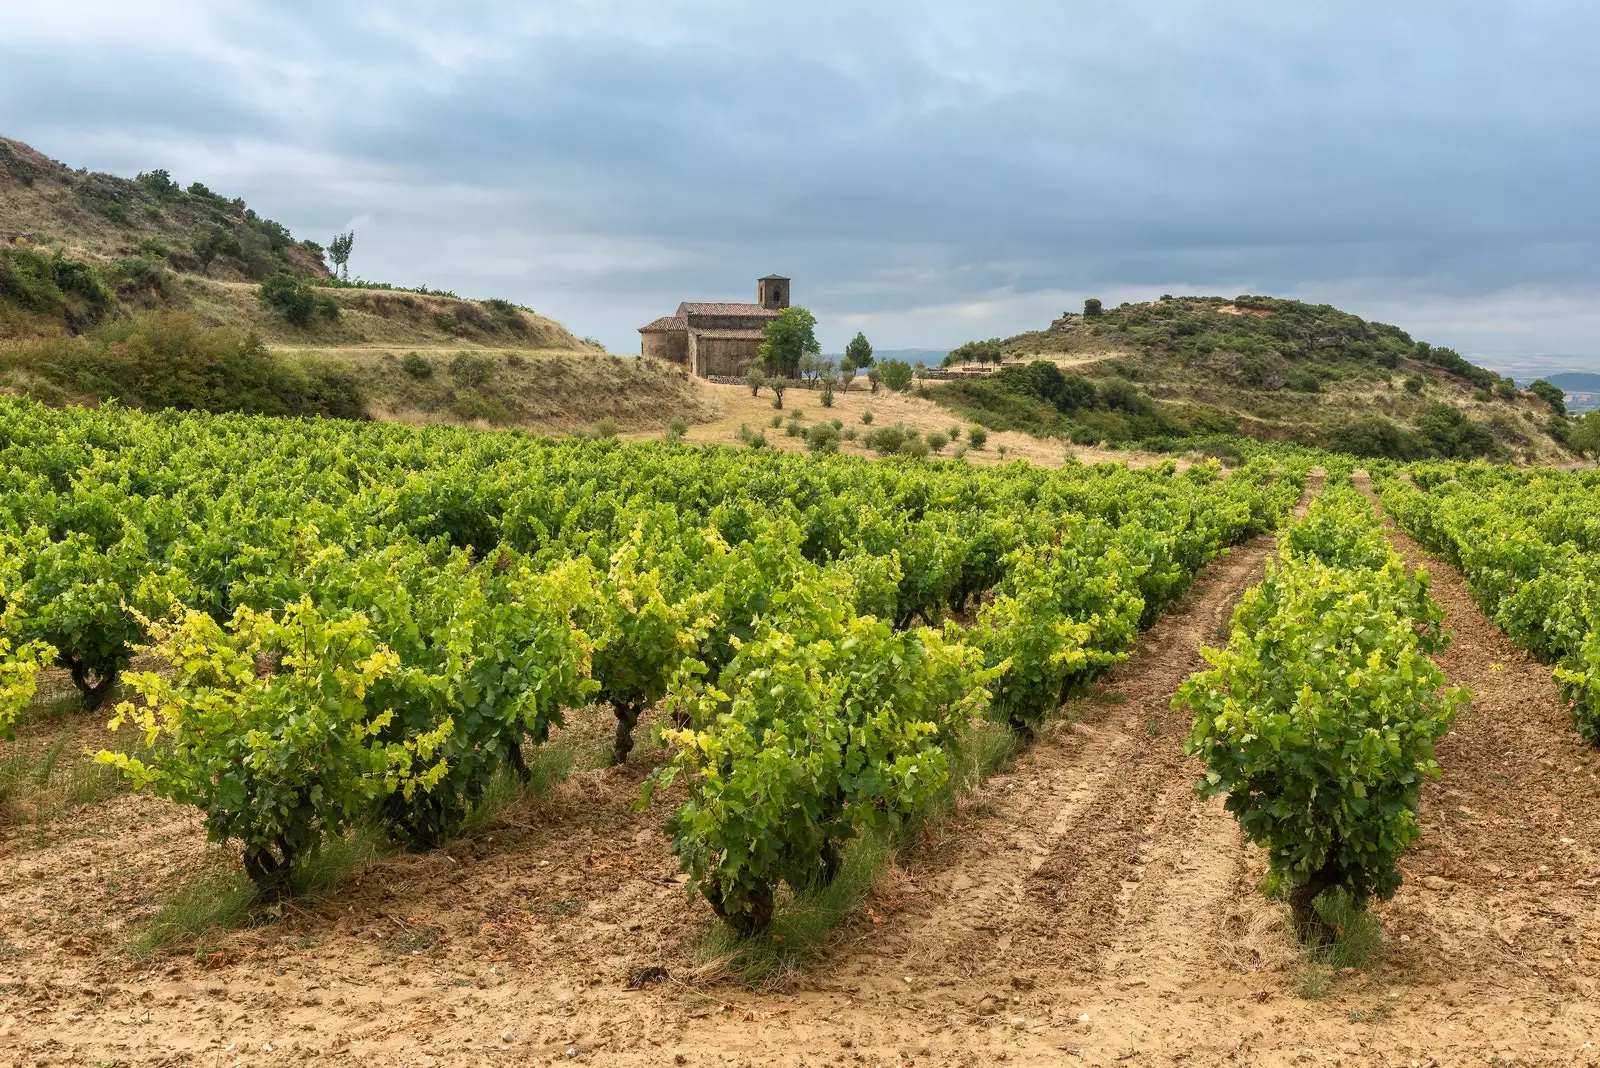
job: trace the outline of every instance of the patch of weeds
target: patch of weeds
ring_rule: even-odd
[[[1337,976],[1337,972],[1326,964],[1310,963],[1301,968],[1298,978],[1297,994],[1304,1000],[1318,1000],[1327,995],[1331,989]]]
[[[1326,945],[1305,948],[1305,963],[1300,974],[1300,993],[1303,998],[1314,999],[1325,995],[1344,969],[1363,969],[1381,943],[1382,931],[1380,922],[1366,910],[1357,908],[1347,892],[1339,887],[1320,894],[1315,904],[1316,912],[1334,933],[1334,939]]]
[[[892,844],[886,835],[854,839],[845,846],[838,873],[832,882],[780,897],[770,929],[754,937],[742,940],[727,924],[717,923],[701,948],[701,963],[715,962],[749,984],[773,979],[792,969],[867,896],[891,854]]]
[[[30,955],[30,951],[7,940],[0,938],[0,959],[9,960],[15,960]]]
[[[193,944],[198,952],[208,947],[220,932],[240,926],[248,919],[258,900],[258,890],[243,873],[222,869],[208,873],[180,891],[165,904],[146,928],[128,946],[128,951],[137,958],[144,958],[179,945]]]
[[[462,833],[467,836],[481,834],[489,828],[506,812],[528,798],[541,795],[567,779],[576,763],[576,752],[569,741],[558,741],[533,748],[524,758],[529,777],[525,780],[508,768],[500,768],[491,779],[484,792],[463,823]]]
[[[125,787],[122,777],[115,769],[68,751],[72,736],[64,730],[43,752],[34,753],[21,746],[12,747],[0,762],[0,821],[15,822],[31,820],[42,835],[45,824],[73,808],[97,802]]]
[[[403,933],[381,943],[381,948],[386,952],[397,956],[415,954],[431,948],[440,940],[444,933],[442,928],[425,923],[403,923]]]
[[[1393,1015],[1393,1005],[1389,1002],[1380,1002],[1365,1010],[1352,1010],[1347,1017],[1349,1022],[1355,1024],[1378,1024],[1387,1022]]]
[[[391,847],[381,828],[374,825],[361,825],[343,837],[326,840],[320,849],[295,867],[291,874],[291,885],[297,899],[308,898],[329,892],[343,884],[351,873],[370,864]]]
[[[548,903],[545,907],[546,912],[559,916],[566,916],[575,914],[584,908],[584,901],[576,899],[568,899]]]
[[[1159,737],[1162,732],[1162,723],[1160,718],[1152,716],[1147,719],[1146,726],[1147,733],[1149,737],[1154,738]]]

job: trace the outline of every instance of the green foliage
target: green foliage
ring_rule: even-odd
[[[1539,379],[1530,384],[1527,391],[1543,400],[1558,415],[1566,415],[1565,395],[1562,389],[1543,379]]]
[[[846,345],[844,357],[844,365],[852,369],[865,369],[871,367],[874,361],[872,345],[865,337],[863,332],[858,331],[857,335]]]
[[[272,276],[262,283],[258,291],[258,298],[262,304],[278,312],[291,324],[303,329],[309,328],[317,316],[330,321],[337,320],[340,314],[338,304],[328,295],[315,293],[305,281],[285,273],[280,273]]]
[[[975,652],[932,629],[898,632],[876,618],[856,616],[845,593],[834,583],[816,581],[774,597],[774,609],[714,681],[683,691],[671,704],[692,726],[665,734],[676,755],[657,781],[664,786],[683,776],[690,795],[667,825],[689,882],[736,931],[746,935],[765,929],[772,917],[775,885],[783,881],[798,890],[831,883],[838,871],[843,844],[857,836],[900,825],[936,795],[949,775],[949,749],[969,717],[983,709],[987,676]]]
[[[11,303],[29,312],[60,321],[70,332],[77,333],[89,329],[105,320],[115,308],[113,295],[90,264],[68,258],[58,252],[52,255],[21,246],[0,245],[0,306]]]
[[[432,377],[434,373],[434,365],[430,360],[415,352],[409,352],[400,361],[401,370],[410,377],[417,380],[424,380]]]
[[[343,279],[348,281],[348,262],[353,246],[354,233],[352,231],[336,234],[328,247],[328,256]]]
[[[1097,318],[1103,315],[1104,311],[1102,301],[1098,298],[1091,298],[1085,299],[1083,310],[1083,316],[1086,318]]]
[[[1600,455],[1600,411],[1592,411],[1578,418],[1576,428],[1569,434],[1569,443],[1571,447],[1586,455],[1593,456]]]
[[[474,354],[469,352],[461,352],[453,357],[449,365],[449,371],[452,379],[458,386],[471,389],[481,389],[491,382],[497,370],[497,363],[492,357]]]
[[[157,169],[150,172],[138,174],[133,181],[158,199],[167,200],[181,196],[182,189],[171,177],[166,169]]]
[[[256,336],[225,328],[204,329],[186,312],[156,311],[137,314],[102,328],[94,338],[37,342],[13,347],[0,357],[0,365],[25,367],[63,389],[115,399],[140,408],[247,412],[274,415],[317,414],[350,419],[365,418],[365,404],[354,376],[331,365],[311,362],[293,363],[272,355]]]
[[[117,225],[125,227],[131,225],[131,220],[124,206],[120,203],[113,201],[105,206],[103,213],[106,218]]]
[[[1054,711],[1075,687],[1128,656],[1146,603],[1130,579],[1130,560],[1108,528],[1098,521],[1077,521],[1066,527],[1059,547],[1020,549],[1006,561],[1006,577],[996,589],[996,596],[981,608],[973,640],[984,651],[989,665],[1003,672],[992,687],[994,716],[1017,731],[1032,732]]]
[[[992,338],[986,341],[972,341],[965,343],[948,353],[942,362],[946,367],[969,363],[987,363],[1000,364],[1005,356],[1002,339]]]
[[[779,316],[764,326],[764,339],[760,347],[760,357],[766,367],[779,377],[795,377],[803,355],[820,350],[815,335],[816,319],[809,310],[797,306],[783,309]]]
[[[760,361],[753,360],[746,363],[743,374],[744,382],[751,391],[751,397],[758,396],[761,388],[768,384],[768,378]]]
[[[811,426],[805,433],[806,447],[811,453],[827,453],[839,451],[840,430],[831,423],[821,422]]]
[[[1287,888],[1301,939],[1318,943],[1328,937],[1314,909],[1318,895],[1336,886],[1359,908],[1374,896],[1387,900],[1399,886],[1398,858],[1420,834],[1417,812],[1423,780],[1438,773],[1433,747],[1471,694],[1446,687],[1444,675],[1428,655],[1443,646],[1442,611],[1429,595],[1427,573],[1410,574],[1379,532],[1370,509],[1353,489],[1329,489],[1314,505],[1306,521],[1291,531],[1281,563],[1239,604],[1226,650],[1205,650],[1211,668],[1188,679],[1173,701],[1196,716],[1187,748],[1206,763],[1201,796],[1223,794],[1247,837],[1267,850],[1271,873]]]
[[[278,887],[339,827],[368,820],[416,848],[435,844],[491,810],[506,774],[533,775],[541,744],[567,711],[599,698],[625,714],[663,703],[711,742],[680,754],[690,777],[682,856],[702,858],[712,897],[740,924],[760,917],[763,895],[785,880],[826,878],[850,837],[913,825],[948,792],[936,784],[981,696],[1038,644],[999,631],[1053,619],[1105,663],[1220,550],[1273,522],[1299,493],[1305,470],[1255,461],[1221,480],[1214,464],[1190,469],[979,467],[775,452],[746,430],[750,451],[406,426],[132,411],[115,404],[66,411],[0,398],[0,439],[8,443],[0,526],[0,587],[10,651],[41,642],[84,665],[84,681],[110,686],[147,634],[139,615],[160,620],[154,678],[138,677],[136,715],[164,725],[149,754],[124,751],[168,791],[204,809],[214,834],[245,845],[254,877]],[[1064,645],[1043,652],[1057,690],[1096,665]],[[772,835],[751,822],[791,813],[791,801],[816,805]],[[841,419],[806,425],[807,440],[842,437]],[[972,604],[1024,604],[970,625]],[[734,847],[749,841],[773,861],[746,865]],[[893,451],[928,442],[899,429]],[[630,715],[618,714],[619,741],[632,742]],[[762,792],[775,768],[783,796]],[[757,802],[736,812],[715,798]],[[432,786],[404,791],[424,771]],[[1036,571],[1050,590],[1030,594]]]
[[[1544,469],[1525,473],[1477,466],[1441,464],[1413,467],[1411,483],[1388,477],[1380,482],[1383,500],[1400,525],[1431,549],[1458,564],[1476,599],[1515,642],[1555,665],[1554,675],[1571,707],[1575,727],[1585,740],[1600,745],[1600,615],[1600,573],[1594,560],[1600,541],[1595,485],[1587,478]]]
[[[96,759],[121,769],[137,788],[151,787],[160,796],[203,809],[209,838],[240,843],[247,875],[268,895],[285,891],[293,865],[320,849],[323,835],[341,833],[384,795],[398,790],[408,797],[437,785],[447,768],[436,755],[454,725],[447,719],[434,730],[387,743],[379,737],[396,717],[374,694],[374,686],[397,671],[400,660],[376,638],[368,618],[359,612],[341,620],[328,619],[305,600],[275,616],[241,607],[225,628],[203,613],[189,611],[154,627],[154,652],[171,670],[131,673],[126,679],[143,703],[124,702],[112,724],[141,729],[152,752],[144,759],[104,750]],[[278,670],[264,676],[256,670],[261,655],[278,660]]]
[[[872,369],[879,373],[879,381],[893,391],[900,392],[909,391],[912,385],[914,370],[909,362],[891,359],[880,362]]]
[[[988,430],[981,425],[973,424],[968,428],[967,435],[969,445],[976,450],[984,450],[988,440]]]

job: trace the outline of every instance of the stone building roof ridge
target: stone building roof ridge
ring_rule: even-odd
[[[770,309],[760,304],[746,303],[686,302],[679,305],[678,317],[689,315],[755,316],[776,318],[781,312],[777,309]]]
[[[640,332],[652,331],[666,331],[687,329],[687,321],[684,317],[676,315],[668,315],[659,318],[640,328]]]

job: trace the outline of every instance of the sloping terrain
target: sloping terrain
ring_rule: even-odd
[[[15,141],[0,138],[0,389],[55,403],[91,404],[113,397],[126,404],[520,426],[561,433],[610,419],[622,429],[662,431],[675,418],[700,423],[721,413],[717,401],[682,374],[607,355],[598,343],[579,339],[559,323],[506,300],[468,300],[447,292],[339,282],[331,276],[322,246],[197,183],[184,189],[162,170],[127,178],[73,169]],[[208,380],[206,392],[173,388],[192,377]]]
[[[931,396],[998,424],[1071,437],[1074,441],[1171,439],[1227,433],[1395,458],[1486,456],[1526,462],[1560,462],[1572,456],[1563,445],[1570,425],[1543,399],[1449,350],[1415,341],[1398,327],[1370,322],[1328,306],[1268,298],[1168,297],[1158,301],[1105,309],[1097,315],[1066,315],[1045,329],[967,347],[952,354],[1004,359],[1009,365],[985,378],[935,385]],[[1045,360],[1060,373],[1046,374],[1026,367],[1031,360]]]

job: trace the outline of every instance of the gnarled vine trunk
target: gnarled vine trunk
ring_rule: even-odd
[[[80,693],[85,710],[92,712],[97,710],[103,705],[116,681],[117,677],[115,672],[108,673],[105,677],[98,678],[92,685],[89,681],[90,671],[80,660],[72,660],[67,664],[73,683]]]
[[[1308,946],[1323,946],[1333,941],[1334,932],[1315,911],[1315,902],[1321,893],[1339,884],[1341,872],[1337,859],[1337,846],[1331,848],[1323,865],[1304,882],[1295,886],[1288,895],[1295,931],[1302,943]]]

